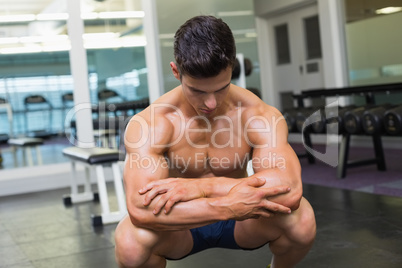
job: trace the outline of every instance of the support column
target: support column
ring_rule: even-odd
[[[163,77],[161,55],[159,39],[159,34],[157,17],[156,2],[155,0],[142,0],[142,7],[145,14],[143,21],[144,27],[144,31],[146,38],[145,54],[146,58],[146,63],[148,71],[148,86],[150,102],[151,104],[153,102],[163,94],[164,94]]]
[[[69,16],[67,23],[69,36],[71,44],[70,55],[70,63],[71,73],[73,77],[74,90],[73,91],[75,110],[75,115],[77,134],[77,146],[82,147],[94,147],[95,145],[94,141],[92,117],[88,75],[88,68],[86,51],[83,44],[84,25],[81,16],[80,0],[67,0],[67,8]]]
[[[343,12],[342,1],[332,0],[321,0],[317,2],[319,13],[321,41],[323,50],[324,76],[325,88],[334,88],[347,86],[348,84],[347,59],[346,54],[344,25],[345,23]]]

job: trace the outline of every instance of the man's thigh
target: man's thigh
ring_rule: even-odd
[[[165,258],[174,260],[176,259],[180,259],[188,255],[191,251],[193,247],[193,239],[190,230],[183,230],[185,231],[180,231],[160,232],[160,243],[155,247],[155,251],[154,253]]]
[[[171,259],[179,259],[187,255],[192,249],[193,245],[193,241],[191,233],[189,230],[179,231],[165,231],[167,232],[154,231],[149,229],[139,228],[133,225],[128,217],[125,217],[119,224],[116,231],[119,235],[115,237],[121,241],[116,241],[116,246],[119,246],[123,249],[130,252],[129,254],[135,254],[139,252],[150,252],[148,253]]]
[[[308,201],[303,198],[298,210],[294,211],[290,214],[278,214],[269,218],[250,219],[236,222],[234,234],[235,240],[239,247],[249,249],[257,248],[277,239],[282,235],[291,235],[296,229],[301,227],[300,224],[302,217],[308,215],[313,215],[312,209]]]

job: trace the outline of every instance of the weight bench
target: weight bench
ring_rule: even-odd
[[[72,168],[71,185],[71,194],[63,197],[64,204],[67,206],[77,203],[88,201],[100,201],[102,209],[101,215],[91,215],[93,226],[100,226],[104,224],[114,223],[119,221],[126,215],[127,211],[121,173],[118,165],[119,155],[119,151],[117,150],[105,148],[89,148],[70,147],[63,149],[63,154],[70,159]],[[118,211],[110,212],[109,201],[103,167],[111,167],[113,172],[114,180],[114,184],[118,205]],[[85,173],[84,192],[79,193],[78,190],[76,167],[77,162],[81,163],[85,165]],[[91,189],[89,168],[95,168],[99,194],[93,193]]]
[[[8,140],[8,144],[12,146],[13,148],[14,161],[16,162],[16,152],[17,148],[21,148],[22,149],[23,157],[24,164],[26,164],[26,159],[28,162],[28,166],[33,166],[33,161],[31,152],[31,148],[35,148],[37,156],[37,162],[39,166],[43,163],[41,154],[39,146],[43,144],[43,139],[39,138],[30,138],[26,137],[28,138],[16,138],[10,139]]]

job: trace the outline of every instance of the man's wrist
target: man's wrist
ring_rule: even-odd
[[[234,213],[226,203],[225,197],[218,197],[214,198],[207,199],[209,200],[209,204],[213,209],[213,210],[217,212],[218,217],[217,220],[223,221],[233,219],[234,217]]]
[[[199,180],[201,184],[201,189],[205,195],[202,197],[209,198],[213,197],[214,188],[213,190],[214,185],[212,179],[208,178],[204,178],[200,180]]]
[[[207,198],[212,198],[226,196],[227,194],[233,186],[234,179],[230,179],[225,177],[212,177],[210,178],[204,178],[204,185],[202,186],[204,191]],[[239,180],[241,179],[237,179],[235,180]]]

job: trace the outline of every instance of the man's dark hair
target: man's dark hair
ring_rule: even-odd
[[[220,19],[212,16],[197,16],[185,22],[177,31],[175,35],[174,50],[175,59],[180,75],[188,75],[194,78],[207,78],[217,76],[220,72],[228,67],[233,67],[236,57],[236,49],[233,35],[231,30],[227,24]]]

